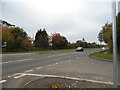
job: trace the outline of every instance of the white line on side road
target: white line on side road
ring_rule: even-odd
[[[56,76],[56,75],[27,74],[27,73],[18,73],[21,74],[21,76],[29,75],[28,76],[40,76],[40,77],[57,77],[57,78],[64,78],[64,79],[79,80],[79,81],[88,81],[88,82],[93,82],[93,83],[100,83],[100,84],[110,84],[110,85],[113,85],[113,83],[112,82],[103,82],[103,81],[89,80],[89,79],[83,79],[83,78],[66,77],[66,76]],[[20,77],[20,76],[19,77]]]
[[[16,78],[14,79],[20,78],[26,75],[27,74],[22,74],[13,78]]]
[[[27,72],[32,72],[34,70],[32,69],[30,70],[24,71]]]
[[[6,82],[8,80],[2,80],[1,79],[0,84]]]
[[[17,73],[15,74],[7,76],[9,77],[13,77],[21,74]]]

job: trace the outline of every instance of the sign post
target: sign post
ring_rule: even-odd
[[[52,45],[54,44],[50,43],[49,42],[50,50],[52,50]]]
[[[113,19],[112,27],[113,41],[113,79],[114,87],[117,88],[118,86],[118,65],[117,52],[117,40],[116,27],[116,0],[113,0],[112,3],[112,13],[113,17],[112,15]]]
[[[98,36],[98,38],[100,42],[100,51],[102,51],[102,44],[101,44],[103,41],[103,35],[102,31],[101,31]]]

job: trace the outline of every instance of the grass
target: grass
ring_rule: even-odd
[[[89,55],[92,56],[103,59],[108,60],[113,60],[113,56],[114,55],[103,52],[95,52],[97,53],[93,53]],[[120,63],[120,55],[118,55],[118,60]]]
[[[0,54],[14,54],[27,53],[32,53],[43,54],[54,53],[58,53],[71,52],[75,51],[75,49],[62,49],[60,50],[43,50],[33,51],[19,52],[0,52]],[[96,49],[98,48],[85,48],[85,50]]]
[[[42,54],[53,53],[57,53],[70,52],[75,51],[75,49],[66,49],[62,50],[45,50],[33,51],[20,52],[2,52],[4,53],[0,52],[2,54],[13,54],[26,53],[33,53]]]

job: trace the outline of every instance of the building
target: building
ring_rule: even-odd
[[[15,27],[15,25],[13,25],[7,22],[8,21],[0,20],[0,28],[6,28]]]

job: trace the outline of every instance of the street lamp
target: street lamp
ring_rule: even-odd
[[[113,19],[112,28],[113,32],[112,30],[113,38],[113,79],[114,87],[117,88],[118,86],[118,65],[117,52],[117,39],[116,26],[116,0],[113,0],[112,3],[112,13],[113,17],[112,15]]]

